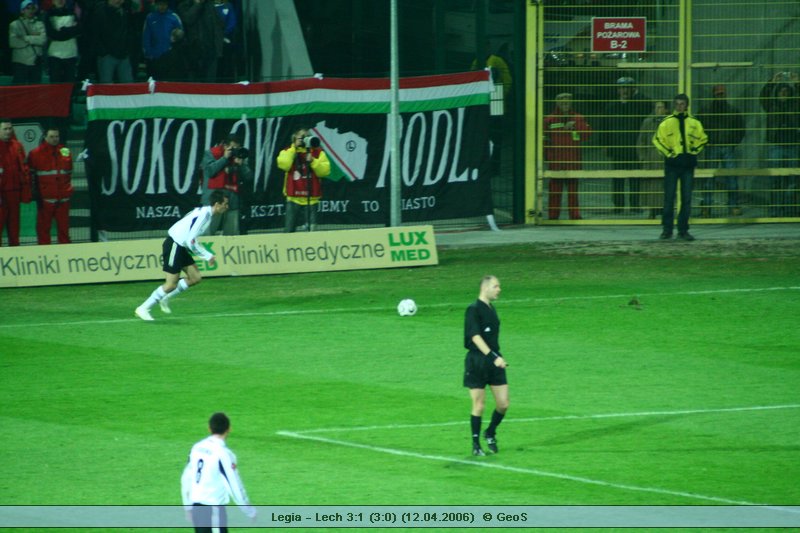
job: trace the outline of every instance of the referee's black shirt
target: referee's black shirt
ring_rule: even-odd
[[[492,351],[500,352],[499,339],[500,321],[494,307],[479,299],[468,307],[465,313],[464,334],[464,347],[469,350],[479,351],[471,339],[475,335],[480,335]]]

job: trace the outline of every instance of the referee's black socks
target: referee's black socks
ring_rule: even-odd
[[[486,434],[491,437],[494,437],[496,430],[498,426],[502,421],[505,415],[504,413],[501,413],[496,410],[492,413],[492,418],[490,424],[486,430]]]
[[[471,415],[471,428],[473,444],[480,446],[480,430],[482,422],[482,417],[478,416]]]

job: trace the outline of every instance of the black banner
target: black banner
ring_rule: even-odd
[[[248,164],[253,171],[253,182],[245,185],[242,228],[267,229],[282,227],[284,221],[283,172],[275,166],[278,153],[289,145],[292,132],[301,127],[312,127],[322,139],[333,168],[331,179],[323,179],[323,199],[317,206],[322,224],[388,225],[390,208],[390,140],[386,114],[317,114],[284,117],[221,119],[140,118],[90,121],[87,136],[88,157],[87,166],[96,229],[115,231],[163,230],[200,202],[198,166],[204,152],[231,132],[241,135],[250,153]],[[402,222],[417,222],[488,215],[492,212],[490,181],[489,107],[482,105],[401,114],[401,140]]]

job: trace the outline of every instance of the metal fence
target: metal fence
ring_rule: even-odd
[[[671,112],[672,97],[681,92],[691,97],[690,112],[702,121],[710,140],[699,161],[692,200],[694,223],[795,221],[800,215],[800,97],[800,3],[793,1],[745,0],[651,0],[616,4],[593,2],[542,2],[537,6],[542,22],[538,29],[540,84],[536,88],[540,111],[537,115],[540,137],[538,153],[542,161],[535,175],[537,195],[529,218],[544,224],[634,223],[659,224],[662,196],[663,161],[650,142],[663,114]],[[594,52],[599,42],[592,29],[592,17],[645,18],[646,50]],[[545,127],[548,115],[567,100],[592,131],[573,139],[551,135]]]

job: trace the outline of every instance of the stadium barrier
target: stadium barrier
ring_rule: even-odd
[[[433,227],[427,225],[342,231],[305,232],[288,234],[267,234],[244,236],[203,236],[200,243],[215,254],[217,262],[213,266],[204,261],[198,261],[198,267],[205,277],[239,276],[407,267],[438,265],[438,258]],[[13,287],[101,283],[161,279],[163,275],[160,249],[162,241],[157,239],[127,241],[5,248],[0,249],[0,287]]]

